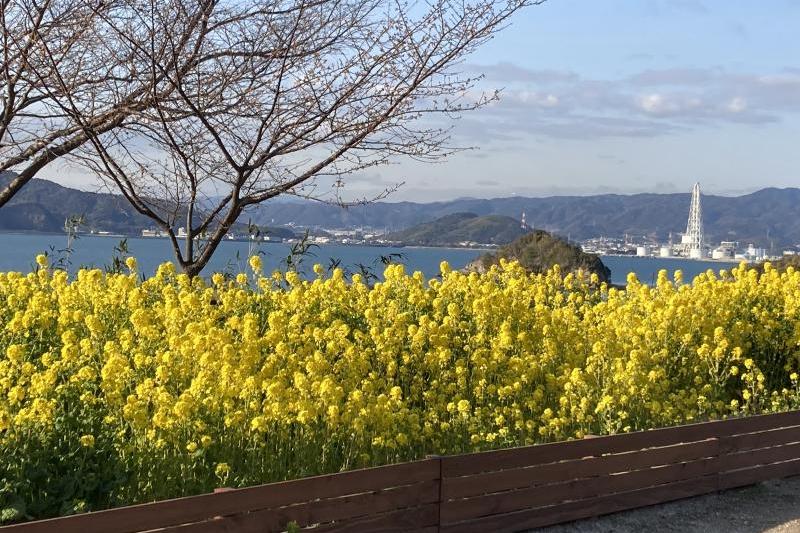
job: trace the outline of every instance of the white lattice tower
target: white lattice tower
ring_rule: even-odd
[[[522,212],[521,223],[521,229],[527,229],[526,219],[526,215],[524,211]]]
[[[702,217],[700,193],[700,184],[696,182],[693,187],[686,233],[686,238],[683,242],[688,249],[690,254],[693,250],[697,254],[701,253],[703,245],[703,234]]]

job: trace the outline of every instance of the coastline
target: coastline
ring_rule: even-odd
[[[420,249],[434,249],[457,250],[478,251],[489,252],[494,251],[498,248],[474,247],[445,246],[436,246],[414,245],[405,245],[401,248]],[[371,246],[370,244],[365,246]]]
[[[639,260],[663,260],[667,261],[671,260],[678,261],[690,261],[702,263],[704,262],[724,264],[737,265],[743,262],[749,264],[754,263],[752,261],[744,259],[738,260],[727,260],[708,258],[696,259],[687,257],[671,256],[667,257],[657,256],[640,256],[629,254],[597,254],[600,258],[607,257],[632,258]]]

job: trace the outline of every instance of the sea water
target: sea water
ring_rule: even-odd
[[[440,261],[447,260],[453,269],[460,269],[486,251],[482,250],[456,248],[392,247],[326,244],[312,247],[302,260],[301,269],[308,273],[315,262],[327,267],[335,262],[350,272],[358,272],[362,266],[379,275],[384,270],[384,259],[403,263],[409,272],[420,270],[427,278],[438,275]],[[628,272],[634,272],[641,282],[653,284],[659,270],[666,269],[671,277],[680,268],[686,281],[707,270],[729,269],[736,264],[716,261],[700,261],[675,258],[657,258],[626,256],[602,256],[602,261],[611,269],[612,283],[624,286]],[[0,271],[31,271],[36,255],[45,252],[51,254],[51,262],[68,256],[63,250],[67,244],[65,235],[0,233]],[[290,252],[290,245],[283,243],[260,243],[256,245],[247,242],[223,241],[202,274],[208,274],[218,271],[226,271],[234,274],[247,270],[248,253],[255,251],[261,255],[266,273],[276,269],[285,269],[286,259]],[[68,255],[70,271],[81,267],[102,267],[109,265],[121,238],[99,236],[81,236],[72,243],[72,253]],[[152,274],[158,265],[166,261],[175,261],[168,239],[156,238],[127,238],[128,253],[137,258],[140,272],[146,275]]]

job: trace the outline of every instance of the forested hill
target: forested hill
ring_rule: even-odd
[[[583,252],[580,247],[541,230],[535,230],[526,234],[507,245],[503,246],[495,252],[482,255],[467,266],[465,270],[483,272],[502,259],[518,261],[528,272],[543,273],[555,265],[559,265],[564,273],[582,270],[587,273],[596,273],[601,283],[610,281],[611,272],[597,255]]]
[[[138,233],[143,229],[153,226],[149,219],[137,213],[121,195],[89,192],[65,187],[47,180],[33,179],[20,190],[7,205],[0,208],[0,230],[9,231],[25,231],[58,232],[63,231],[66,218],[71,216],[84,215],[87,228],[126,234]],[[8,174],[0,174],[0,185],[5,185],[12,177]]]
[[[138,213],[121,195],[106,193],[96,193],[65,187],[51,181],[40,179],[33,179],[20,190],[7,205],[0,208],[0,231],[63,232],[66,218],[83,215],[85,225],[80,229],[86,231],[91,230],[106,231],[128,235],[139,235],[143,229],[151,228],[156,225],[148,218]],[[274,236],[293,237],[294,232],[285,228],[261,227],[262,231]],[[246,224],[249,218],[247,214],[240,218],[240,223],[233,228],[236,232],[243,233],[247,231]],[[0,173],[0,186],[7,184],[12,176],[7,173]]]
[[[472,213],[456,213],[388,235],[388,239],[394,241],[401,241],[408,244],[431,245],[448,245],[457,244],[467,241],[484,244],[506,244],[526,233],[526,230],[522,229],[520,221],[510,217],[499,215],[478,216]]]
[[[305,225],[329,227],[368,226],[398,231],[451,214],[468,212],[480,215],[505,215],[519,220],[524,211],[529,225],[578,240],[599,236],[646,235],[666,240],[670,232],[685,232],[691,194],[681,194],[657,194],[573,196],[534,198],[514,197],[490,199],[463,199],[436,203],[384,202],[347,209],[314,203],[274,201],[259,208],[254,218],[281,224],[292,222]],[[750,194],[734,197],[703,195],[702,200],[705,229],[708,241],[732,240],[764,246],[784,247],[800,242],[800,188],[767,188]]]

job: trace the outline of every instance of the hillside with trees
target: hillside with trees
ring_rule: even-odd
[[[516,260],[527,270],[534,273],[543,273],[555,265],[559,265],[563,272],[571,272],[579,270],[597,274],[601,282],[606,282],[610,281],[611,271],[602,262],[597,255],[585,253],[579,247],[568,242],[563,239],[541,230],[535,230],[500,248],[497,252],[484,254],[468,266],[466,270],[482,272],[494,265],[499,263],[500,259]]]
[[[65,187],[51,181],[39,179],[31,179],[0,211],[0,231],[8,231],[58,233],[64,231],[65,219],[80,216],[84,219],[79,231],[102,231],[137,236],[142,230],[155,226],[151,220],[137,212],[123,196],[116,194],[92,192]],[[284,238],[290,238],[295,236],[294,232],[287,228],[275,227],[261,227],[260,232]],[[230,228],[237,233],[247,233],[247,221],[245,213],[240,222]],[[13,178],[13,173],[2,173],[0,177],[0,188]]]
[[[485,244],[506,244],[525,234],[526,230],[522,228],[520,221],[507,216],[495,215],[479,216],[473,213],[453,213],[430,222],[421,224],[402,231],[389,234],[387,240],[402,242],[408,244],[435,246],[457,245],[465,242]]]
[[[124,234],[138,234],[143,229],[151,227],[152,223],[145,217],[141,215],[120,195],[105,193],[97,193],[68,188],[47,180],[33,179],[14,196],[0,211],[0,230],[15,231],[58,232],[63,231],[65,219],[73,216],[84,215],[85,229],[107,231]],[[0,186],[4,186],[13,178],[13,174],[7,173],[0,177]]]

